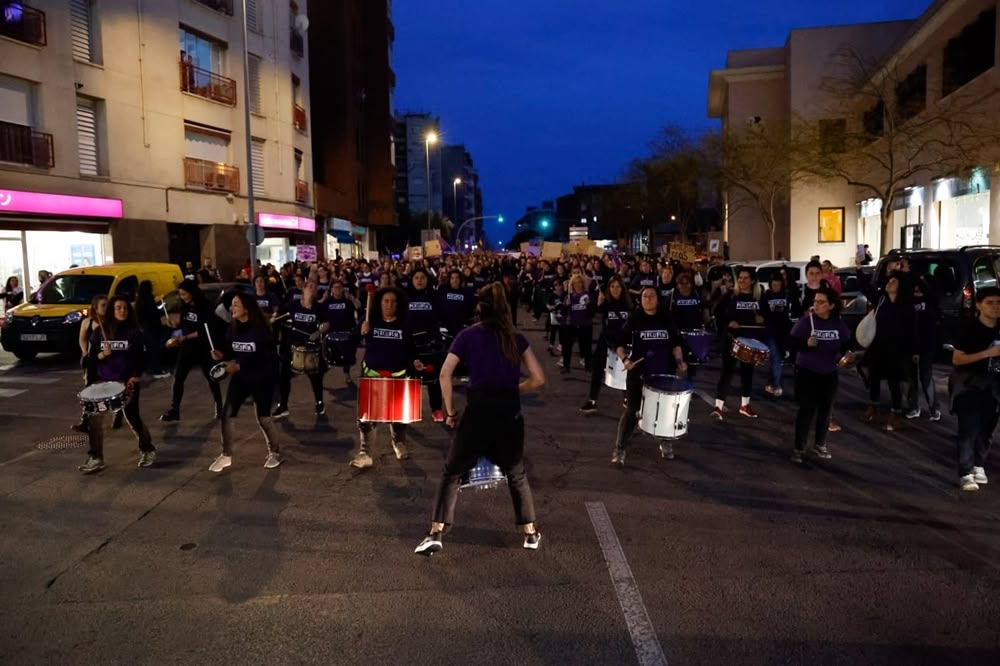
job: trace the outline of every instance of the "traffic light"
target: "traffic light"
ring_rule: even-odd
[[[547,218],[542,218],[540,224],[540,225],[543,229],[547,229],[549,226],[549,219]]]

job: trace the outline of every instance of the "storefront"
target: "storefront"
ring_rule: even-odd
[[[10,276],[17,276],[27,292],[39,287],[38,272],[42,270],[57,273],[74,266],[97,265],[114,262],[109,224],[112,219],[122,219],[122,200],[0,189],[0,280],[5,283]]]
[[[367,229],[353,224],[348,220],[337,218],[328,218],[326,225],[326,255],[328,259],[343,258],[359,258],[364,257],[365,238]]]
[[[857,232],[858,244],[867,244],[875,255],[879,253],[881,234],[881,211],[882,199],[873,198],[859,202],[858,228]]]
[[[937,181],[934,185],[934,203],[938,211],[940,247],[960,247],[968,245],[988,244],[990,240],[990,179],[986,169],[975,169],[969,179],[950,178]],[[997,243],[1000,239],[992,239]]]
[[[257,217],[259,226],[265,230],[265,240],[257,249],[258,259],[263,263],[280,267],[286,263],[299,259],[311,261],[316,259],[316,223],[313,218],[265,213],[259,213]]]

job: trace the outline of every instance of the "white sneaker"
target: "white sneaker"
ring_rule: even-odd
[[[359,451],[352,459],[350,463],[351,466],[362,469],[370,467],[373,465],[373,461],[369,454],[365,451]]]
[[[988,480],[983,467],[973,467],[972,475],[976,484],[979,485],[988,485]]]
[[[392,446],[397,460],[405,460],[409,458],[409,454],[408,449],[405,443],[401,442],[393,442]]]
[[[269,453],[265,462],[264,467],[268,469],[272,469],[278,467],[282,461],[278,453]]]
[[[960,478],[960,486],[961,490],[966,491],[975,491],[979,490],[979,486],[976,481],[974,474],[968,474]]]
[[[208,470],[217,473],[222,471],[232,465],[232,456],[220,455],[211,463]]]
[[[918,418],[921,414],[921,410],[918,408],[905,413],[905,418],[909,420]]]

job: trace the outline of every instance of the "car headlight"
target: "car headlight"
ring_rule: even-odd
[[[63,320],[63,324],[70,324],[79,323],[83,317],[82,313],[78,311],[75,311],[68,314]]]

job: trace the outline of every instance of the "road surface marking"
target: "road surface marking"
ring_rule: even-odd
[[[702,389],[695,389],[695,394],[702,399],[705,403],[714,408],[715,404],[714,400],[708,393],[708,392]]]
[[[28,389],[6,389],[0,388],[0,398],[12,398],[25,393]]]
[[[61,379],[50,377],[35,377],[13,376],[0,376],[0,383],[12,384],[41,385],[48,385],[58,383]]]
[[[17,462],[33,455],[37,454],[39,452],[37,449],[33,449],[14,458],[0,463],[0,468]]]
[[[604,504],[600,502],[587,502],[585,504],[603,552],[617,596],[623,611],[640,666],[666,666],[667,661],[652,624],[631,570]]]

